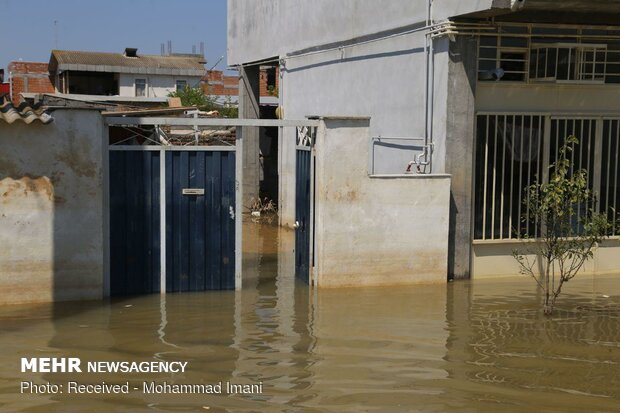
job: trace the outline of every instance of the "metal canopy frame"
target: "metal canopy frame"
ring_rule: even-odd
[[[320,120],[309,119],[299,120],[282,120],[260,119],[240,119],[218,118],[189,118],[167,117],[111,117],[105,118],[105,123],[109,126],[124,126],[147,125],[151,125],[190,126],[223,127],[304,127],[319,127]]]

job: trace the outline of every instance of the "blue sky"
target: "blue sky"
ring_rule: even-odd
[[[209,69],[226,51],[226,0],[107,0],[103,1],[89,0],[0,0],[1,31],[0,42],[0,68],[6,68],[10,61],[16,60],[48,62],[51,50],[57,47],[53,20],[57,21],[57,43],[58,49],[113,52],[123,52],[125,47],[138,47],[138,53],[151,54],[160,54],[160,44],[171,40],[173,52],[191,53],[194,44],[198,52],[201,40],[204,44]],[[216,68],[226,69],[226,56]]]

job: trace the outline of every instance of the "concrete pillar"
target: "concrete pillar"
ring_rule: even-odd
[[[475,93],[477,77],[476,69],[477,65],[477,39],[460,36],[454,42],[450,42],[449,54],[448,89],[446,131],[446,172],[452,175],[449,236],[448,273],[449,278],[458,279],[468,279],[471,275],[472,210],[472,199],[475,135]]]
[[[259,194],[260,173],[259,152],[259,127],[242,127],[243,145],[243,207],[248,208],[253,198],[258,198]],[[239,73],[239,119],[260,119],[260,110],[259,106],[260,98],[259,80],[260,68],[257,66],[241,66]]]

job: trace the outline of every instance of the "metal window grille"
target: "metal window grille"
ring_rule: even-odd
[[[544,148],[542,143],[545,123],[543,116],[531,115],[490,115],[478,115],[476,155],[475,186],[475,239],[489,240],[518,238],[520,234],[536,237],[540,231],[537,223],[522,222],[521,217],[525,212],[523,199],[524,193],[523,188],[540,181],[544,166],[542,161]]]
[[[607,45],[568,44],[560,43],[558,44],[531,44],[529,79],[536,81],[563,82],[582,82],[605,83]]]
[[[478,77],[480,81],[547,82],[568,83],[620,83],[620,28],[607,28],[603,30],[585,26],[575,26],[541,25],[517,23],[501,23],[493,26],[479,34]],[[497,69],[502,69],[503,76],[497,76]]]
[[[613,217],[613,209],[620,207],[620,168],[618,157],[620,153],[620,120],[582,117],[582,118],[528,114],[478,114],[477,123],[474,209],[474,240],[494,240],[528,238],[537,238],[540,234],[540,222],[532,222],[524,202],[528,194],[524,189],[535,183],[548,181],[551,172],[548,167],[558,160],[559,149],[567,137],[573,135],[580,139],[579,145],[570,152],[571,169],[569,173],[582,169],[588,172],[588,188],[597,195],[599,202],[595,205],[574,205],[577,212],[574,225],[579,225],[577,217],[582,217],[592,207]]]
[[[610,220],[614,219],[615,213],[619,211],[620,205],[620,125],[620,120],[612,120],[608,119],[603,122],[603,127],[601,151],[601,172],[600,176],[601,184],[601,189],[599,197],[599,204],[602,211],[606,211]],[[610,235],[616,236],[620,235],[620,231],[616,228]]]

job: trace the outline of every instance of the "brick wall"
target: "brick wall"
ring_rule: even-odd
[[[54,87],[50,78],[47,63],[14,61],[8,64],[9,79],[12,89],[12,99],[15,104],[19,104],[20,99],[19,93],[54,93]]]
[[[226,96],[238,96],[238,88],[239,78],[235,76],[224,75],[222,71],[216,70],[207,71],[207,75],[203,79],[203,89],[207,95]],[[260,74],[260,96],[273,96],[270,92],[268,82],[270,81],[275,82],[275,86],[277,90],[279,83],[278,69],[274,68],[270,74],[269,69],[261,69]]]
[[[276,67],[266,69],[262,69],[260,72],[260,96],[277,96],[277,91],[279,84],[279,69]],[[270,90],[270,85],[274,89]]]

